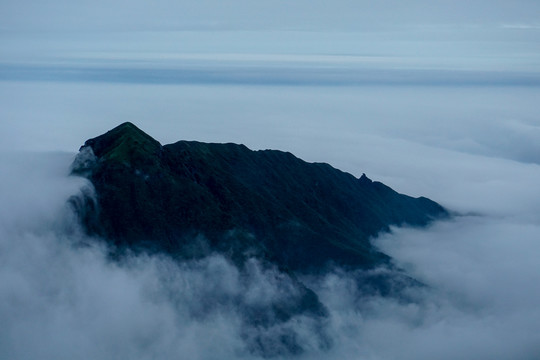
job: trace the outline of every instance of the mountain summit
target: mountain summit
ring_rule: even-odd
[[[380,182],[373,181],[364,175],[358,178],[323,163],[308,163],[287,152],[272,150],[252,151],[243,145],[182,141],[164,146],[128,121],[102,135],[86,141],[73,165],[73,173],[87,177],[94,185],[97,196],[97,208],[80,213],[87,232],[103,237],[119,248],[165,253],[180,258],[191,258],[218,251],[239,263],[249,257],[256,257],[293,271],[312,272],[329,264],[357,268],[369,268],[386,261],[387,257],[372,247],[369,240],[392,225],[424,226],[434,219],[447,216],[447,211],[440,205],[426,198],[414,198],[400,194]]]

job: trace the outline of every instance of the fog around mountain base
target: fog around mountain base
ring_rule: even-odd
[[[119,263],[110,261],[98,241],[83,236],[65,200],[89,185],[80,178],[66,176],[73,154],[57,153],[3,153],[0,164],[4,173],[1,189],[2,217],[0,263],[0,319],[4,325],[1,330],[0,352],[9,359],[171,358],[185,356],[196,359],[259,358],[263,347],[274,351],[267,354],[283,357],[338,359],[414,359],[497,358],[534,359],[540,352],[538,327],[540,316],[536,301],[540,294],[537,256],[540,225],[528,219],[486,215],[458,217],[454,220],[437,223],[428,229],[398,229],[375,240],[376,245],[395,258],[396,263],[428,286],[405,290],[407,300],[364,294],[357,275],[336,269],[323,276],[302,279],[319,295],[330,314],[323,322],[302,314],[274,326],[247,326],[241,315],[246,305],[263,305],[281,297],[286,277],[253,261],[245,273],[219,255],[180,264],[159,256],[132,256]],[[279,348],[288,336],[304,349],[295,354]]]
[[[540,121],[537,110],[540,97],[540,2],[536,0],[406,1],[339,0],[330,2],[262,0],[132,1],[7,0],[0,2],[0,325],[0,359],[256,359],[267,353],[275,358],[380,360],[487,359],[536,360],[540,358],[540,186]],[[82,142],[129,120],[164,144],[182,140],[242,143],[252,149],[286,150],[307,161],[326,162],[357,177],[364,174],[410,196],[425,196],[460,214],[450,221],[438,222],[426,229],[396,228],[372,241],[401,268],[425,285],[406,288],[400,298],[365,294],[361,274],[334,269],[321,276],[302,278],[327,307],[325,319],[302,314],[266,327],[247,322],[254,309],[265,309],[284,298],[290,278],[254,260],[240,270],[219,254],[179,264],[158,256],[128,256],[120,262],[111,262],[100,240],[84,236],[67,202],[71,196],[93,191],[82,178],[68,177],[69,166]],[[371,275],[385,275],[389,269],[374,269]],[[283,351],[283,343],[291,344],[296,351]]]

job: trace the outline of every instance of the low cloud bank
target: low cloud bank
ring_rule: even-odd
[[[196,359],[259,358],[264,355],[305,359],[445,359],[468,358],[534,359],[540,354],[540,312],[536,303],[540,293],[540,265],[536,259],[540,249],[540,225],[535,217],[494,214],[458,217],[452,221],[438,223],[428,229],[398,229],[375,240],[376,245],[395,259],[396,264],[427,286],[413,286],[404,290],[398,298],[365,293],[359,274],[335,270],[321,277],[301,279],[317,293],[330,315],[323,319],[301,314],[274,324],[256,325],[246,322],[246,309],[260,308],[290,296],[290,279],[276,271],[253,261],[244,269],[238,269],[221,256],[213,255],[200,260],[177,264],[165,258],[142,256],[129,258],[120,263],[110,262],[96,241],[83,236],[65,200],[88,184],[82,179],[67,176],[72,154],[1,154],[0,165],[5,175],[1,183],[0,276],[0,356],[12,359],[39,358],[43,359],[188,358]]]

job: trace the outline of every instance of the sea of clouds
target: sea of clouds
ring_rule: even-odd
[[[259,358],[261,353],[304,359],[537,359],[540,353],[540,310],[536,302],[540,295],[540,214],[539,161],[540,126],[535,109],[539,91],[536,87],[494,86],[373,86],[345,88],[326,86],[161,85],[46,82],[4,82],[0,85],[2,117],[2,136],[0,200],[0,355],[12,359],[132,359],[189,357],[194,359]],[[365,172],[371,179],[380,180],[399,191],[416,196],[426,195],[460,214],[452,220],[435,223],[427,229],[396,229],[372,241],[392,258],[397,265],[428,286],[407,289],[407,300],[364,294],[355,274],[337,270],[316,278],[302,278],[327,307],[329,315],[323,322],[302,314],[270,327],[247,326],[242,312],[248,307],[282,298],[288,278],[254,261],[247,270],[239,270],[219,254],[180,265],[162,257],[136,256],[119,263],[109,261],[100,243],[83,235],[66,201],[89,185],[83,179],[67,176],[78,145],[124,121],[133,121],[164,144],[181,139],[244,143],[253,149],[274,148],[290,151],[309,161],[324,161],[358,176]],[[292,339],[304,349],[295,355],[281,348],[284,339]]]
[[[0,359],[255,359],[266,353],[278,358],[315,359],[506,359],[540,359],[540,197],[539,40],[538,1],[385,1],[336,0],[331,3],[307,1],[130,1],[46,1],[1,1],[0,6],[0,310]],[[100,240],[84,236],[67,200],[91,188],[84,179],[69,176],[69,166],[81,144],[125,121],[131,121],[164,144],[182,140],[242,143],[253,149],[287,150],[307,161],[322,161],[360,177],[362,173],[408,195],[429,197],[456,213],[455,217],[423,229],[397,228],[372,240],[398,266],[427,286],[407,288],[399,299],[366,294],[359,279],[364,275],[335,269],[322,276],[299,279],[315,291],[329,312],[324,320],[301,314],[269,326],[254,326],[245,320],[251,310],[284,300],[291,286],[291,278],[254,260],[240,270],[219,254],[180,264],[159,256],[131,256],[120,262],[111,262]],[[303,351],[284,350],[283,343],[297,344]]]

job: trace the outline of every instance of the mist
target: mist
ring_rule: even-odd
[[[534,1],[408,2],[391,1],[378,4],[345,0],[327,4],[303,1],[219,2],[130,2],[69,2],[57,0],[41,4],[33,1],[6,1],[0,4],[0,318],[0,359],[260,359],[266,357],[281,359],[540,359],[540,186],[540,122],[537,103],[540,96],[539,3]],[[300,280],[316,293],[327,311],[326,317],[303,314],[273,322],[272,306],[294,296],[294,278],[252,258],[240,269],[223,256],[211,253],[201,259],[181,262],[159,255],[130,254],[113,261],[103,240],[85,235],[69,203],[83,193],[92,197],[93,187],[84,179],[68,175],[71,163],[84,140],[97,136],[128,120],[165,145],[180,140],[245,143],[249,148],[287,150],[309,162],[324,162],[359,177],[362,173],[410,196],[427,196],[449,209],[455,216],[422,229],[396,228],[371,240],[375,246],[392,257],[393,267],[372,269],[367,273],[333,268],[319,276],[300,275]],[[401,296],[386,296],[365,290],[362,278],[395,272],[397,268],[418,281],[414,287],[395,282]]]
[[[534,105],[537,89],[514,87],[491,88],[375,87],[346,89],[322,87],[281,87],[122,85],[4,82],[2,115],[25,120],[3,125],[2,178],[1,320],[3,324],[0,351],[6,358],[171,358],[188,354],[192,358],[260,358],[263,347],[274,349],[274,357],[318,358],[410,359],[496,358],[533,359],[539,355],[540,312],[535,302],[540,294],[538,254],[540,233],[537,140]],[[219,254],[179,265],[164,257],[133,256],[120,263],[111,262],[100,240],[85,238],[66,200],[89,189],[87,181],[67,175],[76,149],[85,139],[114,127],[118,119],[136,120],[139,126],[165,144],[180,139],[242,142],[253,148],[275,148],[290,151],[309,161],[324,161],[358,176],[363,172],[407,194],[428,196],[462,215],[424,229],[396,229],[372,241],[393,258],[396,265],[427,286],[405,290],[407,300],[364,294],[358,275],[337,269],[321,277],[301,279],[317,293],[330,314],[324,321],[307,316],[297,316],[274,327],[254,327],[246,324],[243,312],[254,304],[278,299],[288,281],[274,269],[268,269],[254,261],[250,270],[238,269]],[[283,336],[292,338],[304,350],[295,355],[280,349],[275,339]],[[73,152],[49,152],[54,149],[72,148]],[[215,123],[218,112],[223,122]]]

